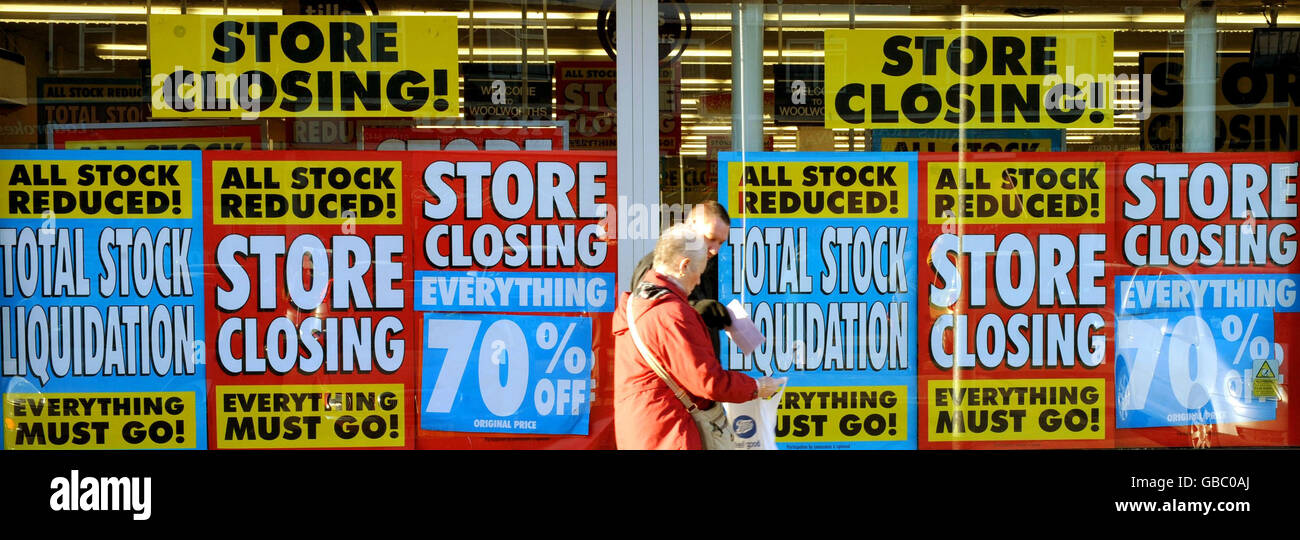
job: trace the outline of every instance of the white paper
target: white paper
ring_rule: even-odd
[[[766,341],[765,337],[749,317],[748,313],[738,299],[733,299],[726,306],[733,322],[726,330],[729,337],[745,355],[753,354],[756,349]]]

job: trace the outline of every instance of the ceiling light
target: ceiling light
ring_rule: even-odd
[[[147,51],[147,45],[141,44],[113,43],[103,43],[97,45],[97,48],[105,50],[120,51]]]

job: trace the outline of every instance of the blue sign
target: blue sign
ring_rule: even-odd
[[[0,217],[0,392],[5,405],[5,448],[207,448],[206,389],[203,357],[204,321],[202,162],[198,151],[47,151],[0,151],[0,181],[6,184],[5,200],[0,203]]]
[[[590,415],[592,355],[592,322],[589,317],[496,315],[449,313],[425,313],[423,320],[424,341],[420,425],[425,430],[444,431],[587,435]]]
[[[597,313],[614,311],[617,293],[615,273],[506,272],[484,271],[417,271],[415,286],[415,308],[422,311],[489,312]]]
[[[756,376],[788,377],[786,395],[809,399],[783,399],[776,429],[778,448],[916,449],[917,371],[916,363],[918,166],[916,153],[730,152],[720,154],[719,199],[732,216],[730,237],[719,252],[720,302],[739,300],[768,341],[746,356],[724,334],[722,346],[723,367]],[[908,429],[873,435],[832,418],[891,415]],[[777,191],[776,211],[763,211],[766,191]],[[789,216],[780,206],[800,206],[802,216]]]
[[[1173,274],[1121,277],[1116,280],[1116,415],[1118,428],[1137,428],[1231,423],[1276,420],[1277,400],[1253,396],[1252,386],[1259,367],[1267,364],[1270,377],[1276,373],[1283,359],[1275,340],[1274,312],[1298,312],[1297,297],[1300,274],[1241,274],[1189,275]]]

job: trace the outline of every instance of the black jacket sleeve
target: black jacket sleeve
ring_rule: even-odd
[[[645,275],[651,268],[653,264],[653,251],[643,256],[634,268],[629,286],[629,290],[635,291],[639,283],[643,280]]]

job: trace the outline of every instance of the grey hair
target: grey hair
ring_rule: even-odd
[[[708,258],[707,246],[703,237],[687,224],[677,224],[664,231],[660,236],[654,250],[654,265],[656,269],[671,270],[675,272],[682,259],[687,257],[692,261],[690,267],[693,272],[702,272]]]

